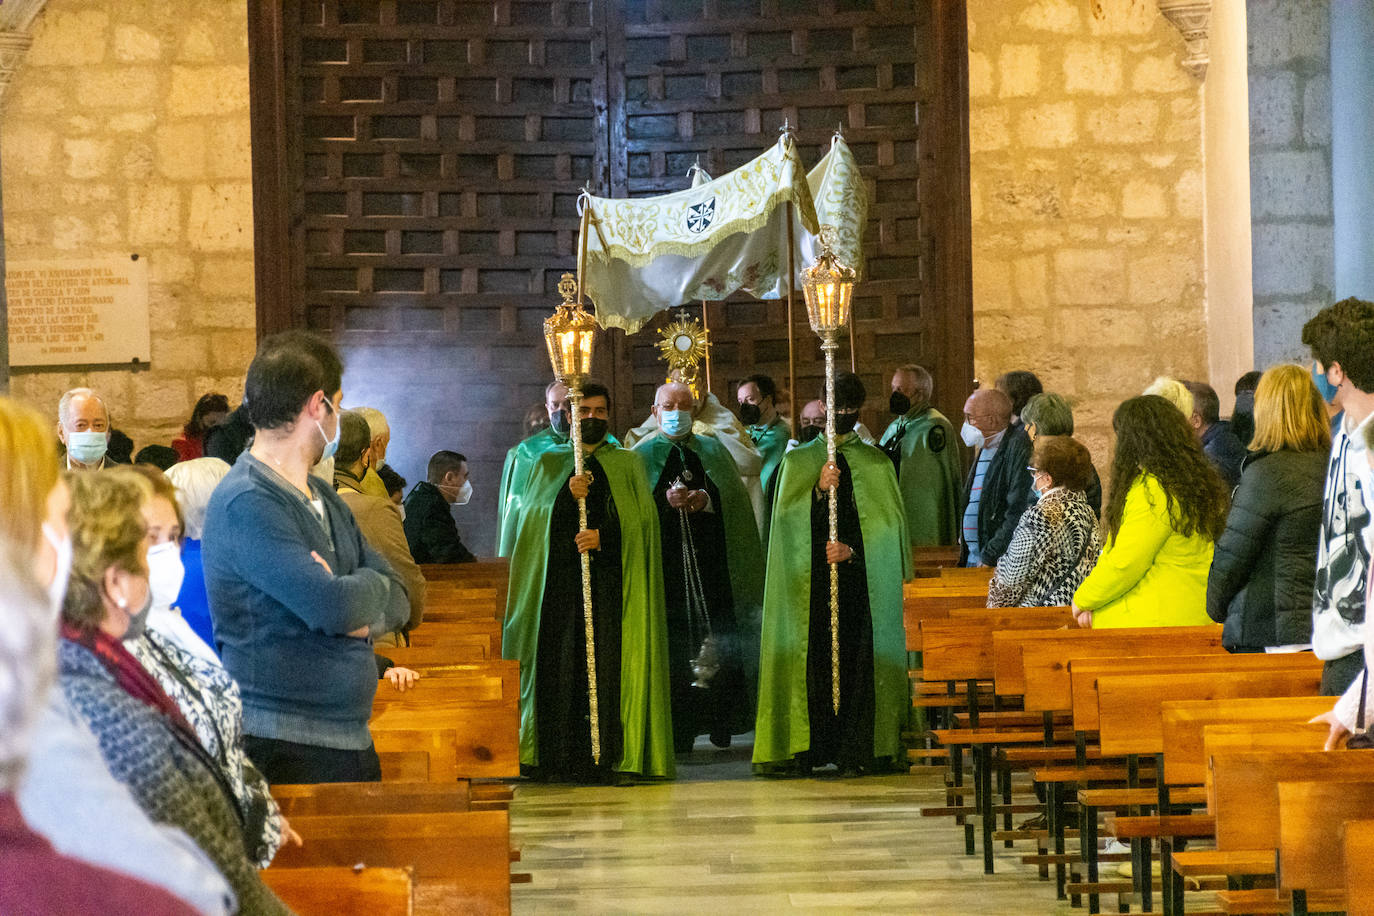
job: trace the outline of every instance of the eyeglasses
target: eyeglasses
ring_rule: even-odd
[[[1042,472],[1037,468],[1033,466],[1027,466],[1027,470],[1034,476],[1038,475]]]

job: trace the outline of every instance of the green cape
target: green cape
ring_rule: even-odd
[[[605,441],[593,451],[609,486],[621,527],[621,563],[623,588],[620,720],[623,731],[623,756],[614,769],[649,776],[674,776],[675,770],[668,681],[667,635],[657,512],[640,457]],[[535,690],[539,626],[549,546],[549,531],[555,499],[573,472],[572,447],[565,443],[552,445],[533,458],[527,476],[512,547],[510,584],[503,636],[503,657],[520,661],[520,763],[538,766]]]
[[[806,683],[811,591],[811,496],[827,457],[825,439],[820,437],[787,453],[781,464],[772,520],[763,611],[758,708],[753,763],[783,762],[811,747]],[[875,701],[874,757],[890,757],[899,753],[900,733],[909,701],[902,599],[902,582],[912,577],[912,567],[900,495],[890,459],[880,450],[850,435],[838,445],[850,468],[863,539],[867,585],[872,621]]]
[[[961,465],[953,426],[941,413],[928,405],[919,405],[889,425],[880,440],[880,444],[886,443],[904,427],[906,431],[901,443],[899,483],[905,507],[908,533],[912,547],[958,544],[961,520],[962,486]]]
[[[554,432],[551,427],[545,427],[508,450],[502,472],[498,505],[498,537],[497,556],[504,557],[510,556],[513,549],[520,506],[525,494],[526,483],[530,469],[538,456],[549,449],[559,445],[566,446],[569,437]],[[608,434],[606,441],[613,445],[619,444],[615,437]]]
[[[791,436],[787,423],[779,414],[771,424],[761,429],[759,437],[755,444],[762,458],[761,483],[764,492],[767,493],[770,480],[782,459]],[[751,438],[758,427],[748,427]]]
[[[759,622],[763,592],[764,559],[752,504],[733,459],[723,444],[713,437],[693,435],[683,445],[699,454],[706,474],[720,493],[727,545],[728,562],[735,617],[737,622],[746,677],[751,688],[756,684],[757,672]],[[674,442],[660,434],[640,441],[633,450],[643,458],[651,491],[656,486]]]

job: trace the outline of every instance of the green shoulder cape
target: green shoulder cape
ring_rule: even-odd
[[[621,564],[623,585],[621,691],[619,715],[623,733],[624,755],[614,769],[651,776],[673,776],[675,771],[668,678],[667,638],[658,517],[640,457],[604,441],[594,452],[609,485],[621,528]],[[510,584],[503,635],[503,657],[520,661],[520,763],[538,766],[535,692],[538,637],[549,545],[549,533],[554,500],[573,472],[572,447],[564,443],[552,445],[533,457],[524,486],[521,507],[514,524]]]
[[[682,444],[699,454],[706,473],[719,492],[725,527],[731,588],[747,679],[752,688],[756,683],[758,635],[764,583],[763,576],[764,559],[752,504],[733,459],[723,444],[713,437],[694,435]],[[641,441],[632,449],[643,458],[651,491],[655,487],[674,443],[662,434]]]
[[[788,452],[781,463],[772,519],[763,610],[758,706],[753,762],[762,763],[785,761],[810,748],[806,677],[811,593],[811,495],[828,456],[823,436]],[[897,483],[891,462],[882,451],[850,435],[838,446],[849,465],[862,532],[872,624],[875,698],[874,757],[897,756],[909,698],[902,600],[903,582],[912,576],[911,558]]]
[[[903,428],[899,482],[905,508],[908,535],[912,546],[954,545],[958,543],[962,497],[961,465],[953,426],[941,413],[928,405],[920,405],[891,423],[880,440],[884,445]]]
[[[498,506],[498,535],[497,556],[505,557],[510,556],[513,549],[517,520],[521,503],[525,493],[526,480],[536,458],[549,449],[560,445],[567,446],[569,437],[555,432],[548,426],[521,441],[508,450],[502,473]],[[614,436],[608,434],[606,441],[614,446],[619,444]]]
[[[762,429],[760,436],[755,444],[762,458],[761,485],[766,494],[770,481],[786,451],[786,447],[791,435],[787,422],[779,415],[773,423]],[[751,436],[756,427],[749,427]]]

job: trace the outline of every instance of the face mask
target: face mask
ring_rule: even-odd
[[[665,435],[671,438],[678,438],[684,436],[692,430],[692,417],[690,411],[684,410],[664,410],[660,413],[659,425]]]
[[[53,578],[47,588],[51,608],[55,619],[60,615],[69,581],[73,560],[73,547],[70,534],[59,540],[49,524],[45,521],[42,525],[43,535],[56,554],[55,570]]]
[[[912,405],[910,400],[905,394],[900,391],[893,391],[890,396],[889,403],[889,409],[890,413],[900,416],[905,414],[911,410]]]
[[[91,465],[99,463],[105,456],[108,448],[108,433],[96,431],[82,431],[67,433],[67,451],[69,458],[83,465]]]
[[[815,439],[823,433],[823,427],[810,425],[801,427],[799,437],[799,441],[802,445]]]
[[[982,432],[975,427],[970,422],[965,421],[961,429],[961,439],[969,448],[980,448],[984,443],[984,436]]]
[[[753,426],[758,424],[761,418],[761,409],[758,405],[750,403],[744,403],[740,405],[739,414],[741,421],[748,426]]]
[[[1335,386],[1330,383],[1325,372],[1320,370],[1318,362],[1314,362],[1312,372],[1313,380],[1326,403],[1331,404],[1338,392],[1338,386]]]
[[[464,485],[460,488],[456,499],[453,505],[466,505],[470,500],[473,491],[470,480],[465,480]]]
[[[150,548],[148,552],[149,582],[153,603],[157,608],[167,608],[172,606],[180,592],[185,573],[178,545],[173,540]]]
[[[317,419],[316,422],[317,428],[325,442],[324,450],[319,460],[322,462],[332,459],[337,450],[340,431],[340,427],[336,425],[336,432],[332,440],[324,433],[322,425]],[[326,405],[330,413],[334,412],[332,405],[326,400]]]
[[[153,594],[150,586],[145,602],[139,611],[131,615],[129,626],[123,637],[125,641],[133,640],[143,635],[146,630],[147,617],[152,606]]]
[[[598,445],[606,438],[608,427],[608,421],[603,418],[590,417],[580,420],[580,436],[582,444],[588,446]]]
[[[835,431],[837,435],[845,435],[853,431],[858,421],[859,416],[858,412],[850,413],[841,412],[837,410],[835,416]]]
[[[400,504],[397,508],[398,508],[400,519],[404,522],[406,518],[406,510],[404,504]]]
[[[565,410],[560,410],[550,415],[550,425],[553,431],[562,436],[567,436],[570,428],[569,412]]]

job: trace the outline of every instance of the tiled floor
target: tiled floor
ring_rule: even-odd
[[[961,831],[947,818],[921,818],[920,807],[945,804],[939,774],[777,781],[750,777],[747,747],[721,752],[704,744],[674,783],[617,788],[519,785],[512,811],[513,843],[523,850],[516,869],[531,874],[533,883],[513,887],[515,913],[586,913],[609,914],[676,913],[874,912],[936,914],[1054,914],[1076,912],[1055,901],[1053,885],[1036,880],[1034,867],[1019,864],[1020,850],[998,849],[997,875],[983,876],[981,857],[964,857]]]

